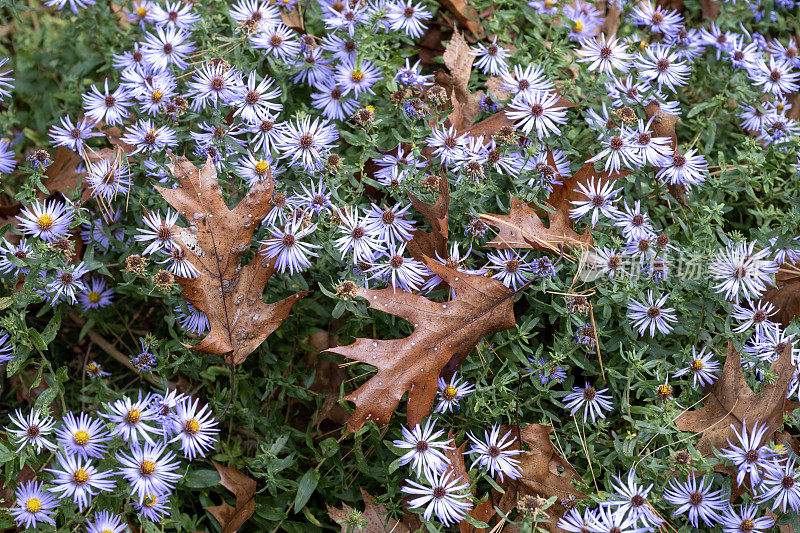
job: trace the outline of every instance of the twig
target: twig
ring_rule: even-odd
[[[87,335],[91,341],[113,358],[131,370],[137,373],[142,378],[154,385],[161,387],[163,384],[150,374],[143,374],[134,366],[129,357],[124,354],[92,328],[88,330]],[[74,322],[80,326],[84,326],[87,321],[72,311],[69,315]],[[170,386],[174,386],[173,382]]]

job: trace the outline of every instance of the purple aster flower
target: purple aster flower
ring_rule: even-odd
[[[583,422],[585,423],[590,416],[593,423],[598,417],[604,419],[607,415],[602,411],[611,411],[613,408],[612,398],[610,394],[604,394],[609,388],[598,390],[587,381],[584,388],[577,387],[573,387],[573,392],[568,394],[564,397],[565,407],[569,408],[571,416],[579,411],[583,411]]]
[[[469,432],[466,433],[472,444],[471,449],[465,454],[477,456],[471,468],[486,469],[491,477],[498,475],[502,483],[505,475],[512,479],[518,479],[522,473],[519,460],[513,457],[523,452],[521,449],[507,449],[516,442],[516,437],[512,436],[512,430],[507,431],[501,438],[500,433],[501,427],[495,423],[490,430],[485,431],[484,440],[479,439]]]
[[[678,507],[672,516],[688,513],[689,521],[695,528],[699,527],[699,521],[701,518],[705,525],[713,528],[720,520],[720,512],[724,511],[729,505],[721,490],[711,491],[713,479],[707,480],[707,475],[699,479],[690,475],[686,482],[682,483],[675,479],[671,480],[664,492],[664,500]]]
[[[454,474],[451,470],[429,476],[427,481],[430,486],[421,484],[411,480],[406,480],[406,485],[402,487],[401,491],[410,495],[409,506],[413,509],[425,506],[423,516],[425,520],[430,520],[433,515],[446,526],[460,522],[473,506],[469,500],[468,483],[458,484],[462,477],[451,479]]]
[[[596,226],[601,214],[610,219],[615,219],[618,214],[618,210],[614,205],[617,196],[622,189],[613,189],[614,182],[610,180],[603,185],[599,178],[596,182],[593,178],[587,183],[578,183],[578,188],[574,190],[585,196],[588,200],[583,200],[571,201],[574,208],[570,210],[570,217],[577,220],[591,212],[591,223],[592,227]]]
[[[711,353],[705,354],[706,348],[702,348],[699,354],[696,351],[696,347],[692,346],[692,357],[684,368],[675,373],[673,377],[677,378],[691,372],[694,387],[704,387],[713,383],[718,377],[712,373],[719,371],[719,363],[711,358],[714,356]]]
[[[312,266],[309,257],[319,257],[311,250],[322,248],[318,245],[301,241],[317,229],[317,224],[307,224],[304,218],[296,213],[284,227],[271,230],[272,237],[260,242],[263,247],[261,253],[271,259],[277,258],[275,265],[278,271],[282,274],[288,268],[290,275],[294,275]]]
[[[632,327],[637,328],[640,336],[643,336],[648,329],[651,337],[655,336],[656,330],[662,334],[667,334],[671,332],[674,327],[667,323],[676,323],[677,319],[674,314],[675,309],[664,307],[664,304],[669,296],[669,292],[657,300],[653,298],[652,292],[649,289],[645,302],[640,302],[632,298],[629,300],[627,316],[632,321]]]
[[[446,470],[451,465],[448,459],[443,453],[453,448],[447,444],[451,441],[436,440],[444,435],[444,431],[435,429],[435,419],[429,417],[423,426],[418,424],[411,430],[401,425],[402,439],[392,441],[394,446],[403,450],[408,450],[399,458],[398,462],[401,466],[411,463],[413,469],[420,478],[424,476],[429,479],[433,477],[438,473]]]

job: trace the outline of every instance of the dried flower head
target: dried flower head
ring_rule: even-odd
[[[130,256],[125,259],[125,269],[127,273],[138,274],[142,274],[146,267],[147,263],[147,259],[140,255],[136,254]]]
[[[576,294],[578,295],[571,295],[567,297],[567,302],[568,310],[573,313],[577,312],[578,313],[585,314],[589,312],[591,305],[590,307],[589,299],[584,295]]]
[[[446,102],[448,98],[445,88],[439,85],[435,85],[427,90],[425,96],[431,101],[438,105]]]
[[[154,283],[157,288],[163,291],[170,291],[174,284],[174,275],[170,272],[166,270],[159,270],[153,275],[152,279]]]
[[[506,124],[501,127],[494,135],[496,142],[503,144],[516,144],[516,131],[513,126]]]
[[[364,128],[366,128],[370,126],[374,123],[375,119],[374,109],[371,109],[371,106],[358,110],[354,113],[353,118],[357,124]]]
[[[357,293],[357,285],[353,281],[347,280],[341,283],[336,289],[336,295],[344,300],[350,300],[356,297]]]
[[[396,106],[398,106],[404,100],[405,96],[405,91],[401,91],[399,90],[393,92],[390,97],[390,101]]]
[[[340,156],[332,153],[328,155],[325,166],[331,173],[337,173],[342,168],[342,164]]]
[[[676,463],[683,465],[688,465],[692,464],[692,458],[690,453],[686,450],[680,450],[675,453],[674,459]]]
[[[517,508],[521,511],[527,513],[538,514],[547,503],[547,500],[533,495],[526,495],[517,501]]]
[[[69,261],[73,258],[75,254],[73,241],[66,237],[64,237],[49,243],[49,248],[55,252],[64,255],[66,260]]]

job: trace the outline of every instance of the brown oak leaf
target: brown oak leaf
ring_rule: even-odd
[[[408,243],[407,247],[409,252],[415,259],[422,261],[423,256],[433,257],[437,252],[442,259],[448,257],[447,244],[449,236],[448,224],[449,224],[448,212],[450,200],[450,190],[448,181],[446,177],[438,177],[438,195],[436,201],[432,204],[423,201],[409,191],[409,199],[414,207],[430,224],[432,231],[428,232],[418,228],[414,229],[412,238]]]
[[[771,365],[778,378],[773,384],[765,383],[758,393],[754,393],[744,379],[740,355],[729,341],[726,360],[721,374],[718,380],[704,391],[703,407],[681,414],[676,421],[676,426],[679,430],[703,434],[697,444],[696,449],[705,456],[713,456],[712,446],[718,450],[727,446],[727,441],[738,442],[735,436],[735,431],[740,432],[745,421],[751,430],[758,419],[769,428],[764,435],[762,444],[768,442],[783,423],[784,406],[788,389],[793,376],[794,366],[791,360],[791,347],[787,345],[779,359]]]
[[[189,228],[174,227],[175,241],[183,248],[189,261],[201,274],[195,278],[175,278],[183,288],[185,299],[209,317],[210,333],[192,348],[206,353],[227,354],[227,363],[235,365],[241,364],[288,316],[294,304],[308,292],[302,291],[275,303],[265,303],[262,299],[262,292],[270,276],[275,272],[274,262],[261,255],[261,249],[249,263],[241,266],[241,258],[249,250],[254,231],[271,209],[270,201],[273,189],[272,179],[255,184],[234,209],[228,209],[218,185],[216,169],[210,157],[200,170],[187,159],[170,154],[171,162],[169,168],[179,186],[174,189],[156,186],[158,193],[188,221]]]
[[[586,498],[585,494],[574,488],[571,481],[580,479],[578,473],[567,460],[558,455],[550,440],[549,435],[553,430],[552,426],[536,424],[519,427],[519,436],[524,444],[528,444],[528,449],[515,457],[519,460],[522,473],[516,481],[507,477],[501,485],[505,491],[498,506],[503,512],[508,512],[516,506],[518,500],[526,496],[535,496],[546,499],[557,495],[556,501],[547,510],[552,522],[542,526],[554,532],[563,531],[555,526],[557,519],[562,516],[566,510],[560,502],[571,495],[577,498]],[[501,435],[511,429],[513,435],[517,433],[517,426],[504,426],[501,430]],[[521,445],[517,438],[510,449],[519,449]]]
[[[212,461],[220,476],[220,484],[234,494],[236,498],[236,506],[234,507],[223,501],[221,505],[215,506],[209,506],[205,508],[221,524],[223,533],[234,533],[252,516],[255,510],[254,498],[257,486],[256,481],[234,468]]]
[[[385,506],[374,504],[374,497],[369,494],[362,488],[360,491],[365,504],[365,508],[362,514],[360,523],[364,527],[357,530],[361,533],[410,533],[411,529],[405,524],[389,517]],[[327,506],[328,516],[342,527],[341,533],[349,533],[356,530],[353,526],[348,523],[353,513],[354,509],[346,504],[342,504],[342,509]]]
[[[548,213],[549,226],[545,226],[537,213],[526,203],[511,195],[510,199],[511,203],[509,214],[505,215],[484,213],[479,216],[482,221],[498,228],[497,234],[493,240],[487,243],[488,246],[500,249],[518,248],[533,249],[541,251],[559,253],[559,243],[567,248],[575,248],[582,249],[591,247],[593,243],[591,230],[588,226],[582,235],[574,231],[567,212],[562,210]]]
[[[784,327],[788,327],[792,320],[800,317],[800,266],[787,264],[782,265],[776,275],[776,286],[765,291],[762,297],[777,307],[777,312],[774,319],[780,322]]]
[[[453,110],[447,119],[459,131],[465,130],[471,126],[479,112],[479,98],[482,93],[471,94],[468,89],[468,85],[475,57],[461,32],[455,30],[443,54],[443,60],[450,73],[445,85],[449,86],[449,95]],[[441,75],[437,77],[441,80]]]
[[[455,298],[445,303],[437,303],[422,296],[390,288],[379,290],[357,288],[357,294],[367,300],[371,307],[402,318],[410,322],[414,329],[413,334],[401,339],[384,340],[360,338],[348,346],[331,348],[327,351],[375,366],[378,372],[343,400],[355,402],[355,408],[348,421],[348,431],[357,431],[369,419],[381,425],[387,424],[404,394],[408,392],[408,425],[413,426],[421,422],[429,413],[434,402],[439,374],[452,358],[460,364],[482,337],[515,327],[513,305],[515,293],[498,281],[490,278],[465,274],[424,257],[425,264],[455,291]]]

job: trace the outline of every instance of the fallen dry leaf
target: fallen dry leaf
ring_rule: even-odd
[[[438,195],[436,200],[433,204],[421,201],[415,194],[409,192],[409,199],[413,206],[430,224],[432,231],[428,232],[418,228],[414,229],[412,238],[408,243],[407,248],[410,254],[418,261],[422,261],[423,256],[434,257],[437,252],[442,259],[448,257],[447,243],[449,235],[448,224],[448,212],[450,200],[450,187],[446,177],[438,177]]]
[[[370,495],[362,488],[360,491],[365,504],[365,508],[361,517],[363,521],[363,528],[358,530],[361,533],[410,533],[410,528],[406,525],[388,516],[388,512],[384,506],[374,504],[374,497]],[[348,521],[354,509],[346,504],[342,504],[342,509],[327,506],[328,515],[331,519],[340,524],[342,533],[350,533],[355,530],[352,526],[348,525]]]
[[[778,360],[771,367],[778,377],[774,384],[765,383],[758,393],[754,393],[744,379],[740,355],[729,341],[726,360],[721,374],[718,380],[704,391],[703,407],[681,414],[675,422],[678,430],[702,434],[695,448],[705,456],[713,456],[712,446],[718,450],[727,446],[728,439],[738,443],[734,433],[741,431],[744,420],[751,429],[758,419],[769,427],[762,440],[762,444],[768,442],[783,423],[784,406],[788,389],[793,376],[794,366],[791,361],[791,347],[787,346]]]
[[[482,337],[515,327],[515,319],[513,311],[514,293],[497,280],[480,276],[467,275],[424,257],[426,265],[455,291],[455,298],[445,303],[434,302],[422,296],[390,288],[379,290],[357,288],[357,294],[365,299],[374,308],[408,320],[414,328],[413,334],[401,339],[385,340],[359,338],[352,345],[331,348],[327,351],[375,366],[378,372],[355,391],[343,399],[355,403],[355,408],[348,421],[348,431],[355,432],[369,419],[381,425],[387,424],[404,394],[408,392],[407,424],[414,427],[429,414],[435,398],[438,379],[442,370],[453,357],[460,364]]]
[[[220,484],[234,494],[236,498],[236,506],[234,507],[224,502],[218,506],[210,506],[205,508],[221,524],[223,533],[234,533],[252,516],[255,510],[254,498],[257,485],[256,481],[234,468],[222,465],[212,460],[212,462],[220,476]]]
[[[657,101],[655,99],[644,108],[648,120],[652,118],[651,128],[654,134],[661,137],[668,137],[672,139],[671,146],[674,152],[677,148],[677,136],[675,128],[678,121],[678,117],[667,113],[663,111]],[[686,194],[686,188],[681,184],[669,184],[667,188],[672,196],[683,205],[687,205]]]
[[[254,230],[272,208],[270,201],[273,189],[273,180],[255,184],[235,208],[229,210],[222,196],[217,179],[217,171],[210,157],[202,169],[198,169],[184,157],[176,157],[170,153],[171,162],[169,168],[179,186],[174,189],[156,186],[157,190],[165,200],[182,214],[189,224],[188,228],[172,228],[177,234],[176,242],[183,247],[190,263],[201,272],[197,278],[176,278],[187,301],[208,315],[211,332],[192,348],[203,352],[215,354],[228,354],[227,363],[235,365],[241,364],[288,316],[294,304],[308,293],[303,291],[274,303],[263,303],[262,292],[270,276],[275,272],[274,263],[259,253],[247,265],[241,266],[241,258],[249,250]]]
[[[477,36],[482,35],[482,31],[478,26],[476,21],[478,17],[476,11],[467,5],[467,0],[437,0],[437,2],[454,16],[455,16],[459,23],[463,25],[472,33]]]
[[[499,249],[522,248],[550,252],[559,253],[559,243],[568,249],[573,248],[583,249],[591,247],[593,243],[591,230],[588,226],[582,236],[572,229],[572,222],[568,215],[568,211],[560,210],[548,214],[549,226],[545,226],[537,213],[526,203],[511,195],[511,202],[509,214],[505,215],[484,213],[479,215],[480,219],[487,224],[498,227],[498,232],[494,239],[485,245]]]
[[[449,122],[459,131],[463,131],[471,126],[479,112],[479,94],[469,94],[468,85],[475,57],[461,32],[455,30],[443,54],[443,60],[450,73],[449,80],[449,96],[454,109],[448,118]]]
[[[488,93],[497,100],[501,101],[505,101],[509,99],[511,95],[510,91],[501,87],[503,84],[502,78],[495,76],[490,76],[487,80],[486,84]]]
[[[472,483],[468,475],[464,459],[464,453],[466,446],[466,442],[459,447],[453,446],[444,452],[445,456],[450,460],[450,469],[453,473],[453,479],[460,478],[459,483]],[[490,492],[488,499],[484,502],[473,507],[469,514],[473,519],[486,523],[495,515],[493,500],[493,496]],[[477,528],[465,520],[461,520],[459,524],[460,533],[472,533],[485,531],[485,528]],[[449,436],[452,442],[453,437],[451,432]],[[473,497],[477,496],[473,492]]]
[[[554,532],[563,531],[555,525],[555,521],[564,514],[565,510],[560,501],[571,495],[580,498],[586,498],[586,495],[574,488],[571,481],[581,479],[570,463],[556,453],[548,435],[553,431],[553,426],[535,424],[519,427],[519,437],[530,448],[516,457],[521,463],[522,475],[516,480],[507,478],[501,485],[505,492],[498,506],[502,510],[507,513],[516,506],[518,500],[525,496],[536,496],[546,499],[557,495],[556,502],[546,510],[552,519],[551,523],[543,526]],[[517,432],[517,426],[504,426],[501,430],[501,435],[510,430]],[[518,438],[511,448],[516,449],[521,448]]]
[[[783,264],[776,274],[776,287],[766,290],[762,297],[777,307],[777,312],[773,320],[780,322],[784,327],[788,327],[792,320],[800,317],[800,269],[797,265]]]

